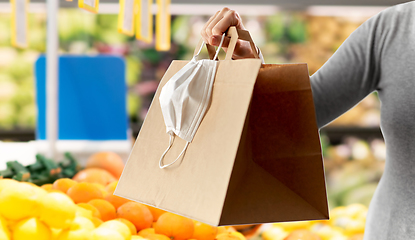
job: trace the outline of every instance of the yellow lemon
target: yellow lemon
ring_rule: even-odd
[[[94,216],[91,220],[96,228],[100,226],[103,222],[100,218],[95,217]]]
[[[92,240],[127,240],[123,237],[122,233],[121,235],[118,231],[112,229],[104,228],[99,227],[92,231]]]
[[[272,225],[277,226],[282,228],[286,231],[290,231],[288,232],[298,229],[308,229],[309,225],[310,227],[310,222],[308,221],[294,221],[292,222],[287,222],[275,223]]]
[[[131,240],[138,240],[147,239],[143,237],[138,235],[132,235],[130,239]]]
[[[8,229],[0,229],[0,240],[10,240],[10,236],[11,237],[9,230],[8,232]]]
[[[57,240],[91,240],[92,238],[92,234],[90,230],[81,228],[82,229],[73,230],[69,230],[67,229],[62,231],[58,237]]]
[[[74,202],[66,195],[62,193],[58,192],[51,192],[42,198],[41,205],[40,220],[44,221],[48,226],[55,228],[68,228],[71,224],[75,217],[76,209]]]
[[[50,228],[51,230],[51,240],[57,240],[58,238],[58,237],[62,231],[62,229]]]
[[[361,233],[364,233],[365,227],[365,221],[363,220],[350,220],[345,226],[344,231],[348,236],[353,235]]]
[[[137,233],[137,232],[136,228],[134,224],[128,220],[123,218],[116,218],[118,219],[113,219],[119,221],[123,223],[128,226],[129,230],[130,228],[131,235],[136,235]]]
[[[23,184],[19,183],[17,184],[12,184],[4,187],[0,193],[0,206],[2,206],[0,209],[0,215],[3,215],[6,219],[11,220],[20,220],[24,218],[30,217],[37,216],[40,203],[41,196],[39,191],[34,187],[27,184]]]
[[[51,230],[43,223],[36,218],[32,217],[33,218],[29,218],[19,221],[14,228],[12,236],[14,240],[27,240],[31,239],[42,240],[50,240],[51,238]]]
[[[103,223],[99,226],[99,228],[103,228],[110,229],[114,230],[118,232],[126,239],[130,239],[131,235],[131,232],[128,226],[120,221],[115,220],[111,220]]]
[[[361,213],[362,212],[366,213],[367,211],[367,207],[365,205],[356,203],[357,204],[352,204],[347,206],[345,212],[346,216],[353,218],[357,218]]]
[[[95,226],[93,222],[89,219],[81,216],[77,216],[73,221],[70,227],[70,231],[71,230],[85,229],[91,231],[95,229]]]
[[[340,238],[338,237],[342,235],[342,229],[338,227],[332,226],[325,224],[318,223],[313,225],[310,228],[311,231],[320,236],[322,240],[331,240],[335,238],[335,237]]]
[[[11,179],[0,179],[0,191],[1,193],[2,189],[8,186],[11,186],[19,184],[19,182],[15,180]]]
[[[262,234],[262,238],[265,240],[282,240],[286,238],[289,234],[289,232],[285,231],[282,227],[272,226],[264,231]]]
[[[76,209],[76,216],[80,216],[90,219],[92,219],[93,215],[92,216],[92,211],[89,210],[84,208],[77,205],[75,205]]]
[[[0,217],[0,240],[8,240],[12,237],[11,236],[10,230],[9,230],[7,221],[1,216]]]

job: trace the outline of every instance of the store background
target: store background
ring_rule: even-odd
[[[127,104],[132,138],[136,137],[159,82],[170,63],[174,59],[190,59],[196,44],[200,37],[200,30],[209,17],[226,5],[240,11],[244,24],[261,50],[267,63],[283,63],[306,62],[311,75],[323,65],[350,34],[362,23],[375,14],[400,1],[327,1],[261,1],[253,5],[247,5],[241,2],[230,2],[229,6],[219,1],[210,1],[211,5],[206,4],[200,5],[190,0],[172,3],[172,44],[169,52],[156,52],[154,45],[141,42],[117,32],[117,5],[112,1],[102,1],[101,7],[102,13],[95,15],[73,7],[73,3],[62,2],[62,7],[59,12],[59,42],[61,54],[110,54],[125,57],[127,69],[126,76],[128,88]],[[357,203],[368,205],[383,171],[385,160],[385,147],[379,127],[380,115],[378,97],[374,92],[351,110],[321,131],[330,208]],[[46,49],[46,12],[44,3],[34,1],[31,5],[29,25],[29,47],[23,50],[12,47],[10,43],[10,20],[11,16],[7,2],[0,0],[0,140],[4,142],[22,142],[34,140],[36,113],[34,82],[34,62]]]

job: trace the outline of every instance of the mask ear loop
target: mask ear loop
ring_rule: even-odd
[[[223,42],[225,37],[225,33],[223,33],[221,40],[221,41],[218,47],[215,55],[213,59],[214,60],[216,60],[218,56],[219,52],[222,47]]]
[[[190,142],[187,142],[184,148],[178,157],[172,162],[168,164],[164,165],[163,163],[163,159],[168,151],[169,151],[173,144],[175,138],[174,133],[170,132],[170,136],[169,145],[167,149],[165,151],[161,157],[159,161],[159,165],[160,169],[162,169],[168,167],[172,165],[184,154],[187,149]]]
[[[187,142],[184,148],[180,154],[174,161],[170,163],[165,165],[163,164],[163,160],[165,156],[172,146],[175,138],[175,136],[173,132],[170,132],[169,135],[170,135],[169,144],[168,148],[165,151],[162,155],[159,161],[159,165],[160,169],[163,169],[172,165],[180,159],[180,158],[186,151],[188,147],[190,142]],[[225,35],[225,32],[222,36],[221,41],[218,47],[215,55],[213,59],[216,60],[223,43]],[[203,42],[198,52],[194,57],[195,58],[197,58],[200,53],[202,48],[204,44],[204,42]]]

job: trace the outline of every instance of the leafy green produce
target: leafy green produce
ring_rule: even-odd
[[[306,24],[303,18],[299,16],[294,16],[291,20],[290,24],[288,25],[287,32],[288,39],[293,43],[300,43],[305,42],[306,38]]]

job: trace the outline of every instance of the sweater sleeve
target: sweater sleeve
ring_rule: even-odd
[[[372,92],[376,90],[379,82],[380,74],[380,62],[382,45],[378,44],[382,13],[381,13],[368,20],[352,33],[349,37],[338,49],[334,54],[310,79],[317,119],[317,123],[319,128],[323,127],[357,104],[364,98]]]

